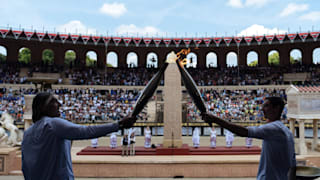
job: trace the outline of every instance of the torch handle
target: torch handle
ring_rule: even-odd
[[[161,78],[168,65],[168,64],[166,61],[161,67],[157,73],[155,74],[142,91],[135,105],[132,113],[131,114],[132,117],[134,117],[138,115],[142,110],[154,93],[158,86],[161,80]]]
[[[202,113],[207,112],[207,111],[203,98],[202,98],[200,93],[194,81],[190,75],[184,67],[180,60],[179,59],[176,61],[181,74],[182,79],[187,90],[194,102],[197,107]]]

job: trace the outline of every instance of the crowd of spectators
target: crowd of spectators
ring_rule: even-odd
[[[139,90],[121,90],[123,89],[109,90],[82,89],[70,90],[64,89],[62,90],[56,90],[55,94],[59,95],[58,99],[62,105],[61,112],[63,118],[67,119],[72,120],[78,123],[94,123],[100,121],[104,122],[110,120],[117,121],[128,115],[132,112],[134,105],[139,95]],[[138,119],[143,120],[143,121],[147,120],[147,113],[145,108],[141,114],[140,112]]]
[[[312,74],[303,82],[295,82],[301,84],[319,84],[320,70],[320,65],[311,65],[309,66],[297,64],[295,65],[288,66],[256,67],[232,67],[224,68],[202,69],[200,70],[196,68],[187,69],[199,87],[200,86],[225,85],[271,85],[281,85],[286,83],[284,80],[284,73],[302,73],[306,72]]]
[[[72,69],[67,69],[65,72],[65,78],[69,78],[70,84],[79,85],[115,85],[138,86],[145,86],[152,77],[156,73],[157,69],[143,68],[132,68],[128,69],[116,68],[118,69],[109,68],[105,70],[97,70],[90,68],[76,68]]]
[[[139,95],[139,90],[126,90],[120,89],[110,90],[97,90],[90,88],[92,89],[77,89],[71,90],[67,89],[47,90],[56,95],[59,101],[63,105],[60,109],[61,115],[64,118],[77,123],[92,123],[110,121],[117,121],[130,114]],[[36,94],[38,91],[34,89],[22,89],[16,90],[1,88],[0,91],[0,114],[6,110],[17,122],[21,122],[23,118],[25,101],[24,99],[24,95],[29,94]],[[146,121],[147,119],[146,107],[139,115],[138,119]]]
[[[155,68],[108,68],[103,70],[94,68],[87,67],[79,68],[80,67],[69,68],[58,66],[44,66],[37,65],[27,66],[28,72],[26,76],[20,77],[19,73],[21,65],[17,64],[11,65],[5,64],[1,64],[0,71],[0,83],[9,83],[14,84],[31,83],[26,81],[27,76],[32,76],[33,72],[61,73],[63,79],[67,79],[67,81],[58,80],[58,83],[67,82],[74,85],[115,85],[138,86],[145,86],[157,71]],[[207,68],[203,69],[197,68],[188,68],[188,71],[191,75],[198,86],[229,85],[269,85],[291,83],[289,82],[285,82],[284,77],[284,73],[291,73],[306,72],[310,74],[304,82],[294,82],[298,84],[315,85],[319,85],[320,75],[320,65],[308,65],[310,66],[296,64],[288,66],[256,67],[238,67],[216,68]],[[164,83],[162,79],[161,84]]]
[[[1,63],[0,66],[0,84],[4,83],[9,84],[21,84],[25,83],[26,77],[21,77],[19,76],[20,68],[18,65],[11,65],[3,63]]]
[[[125,90],[121,89],[107,90],[97,90],[92,88],[90,89],[65,89],[49,90],[53,93],[56,94],[59,101],[62,105],[60,111],[63,118],[79,123],[93,123],[111,121],[117,121],[130,114],[139,95],[139,90]],[[261,109],[261,105],[266,97],[274,95],[282,97],[286,99],[285,89],[277,89],[269,90],[265,89],[249,90],[204,90],[200,89],[202,96],[205,101],[208,110],[220,117],[231,120],[240,121],[261,121],[263,117],[263,113]],[[29,94],[36,94],[38,90],[32,89],[22,89],[16,90],[1,88],[0,91],[0,114],[6,110],[17,122],[21,122],[23,119],[25,101],[24,99],[24,95]],[[194,122],[200,119],[200,114],[193,102],[188,97],[187,110],[187,116],[188,122]],[[147,122],[149,115],[146,107],[139,115],[139,119]],[[286,120],[286,109],[283,115],[283,120]]]
[[[10,88],[9,89],[3,88],[1,88],[0,91],[0,115],[1,113],[6,111],[7,112],[14,118],[16,122],[22,122],[23,118],[25,101],[24,100],[23,90],[15,91]]]
[[[151,68],[127,68],[123,69],[119,68],[110,68],[102,70],[88,67],[82,68],[77,67],[73,68],[66,68],[53,65],[49,66],[40,65],[24,66],[20,64],[7,64],[3,63],[0,68],[0,83],[15,84],[31,83],[26,81],[27,77],[32,76],[32,72],[59,73],[69,80],[69,84],[80,85],[115,85],[138,86],[145,86],[157,71],[157,69]],[[61,113],[64,118],[78,122],[88,123],[93,122],[111,120],[118,120],[129,114],[132,110],[139,93],[137,90],[124,90],[120,89],[108,91],[107,90],[81,89],[70,90],[66,89],[60,89],[54,91],[62,105]],[[308,72],[309,74],[305,82],[299,82],[303,84],[319,85],[320,79],[320,70],[319,65],[312,65],[308,66],[297,64],[285,67],[244,67],[210,68],[203,69],[195,68],[187,68],[189,72],[198,86],[231,85],[257,85],[284,84],[285,82],[283,77],[284,73],[291,73]],[[260,89],[258,90],[237,90],[233,91],[227,90],[220,91],[212,90],[203,91],[202,95],[207,104],[207,108],[215,114],[225,119],[236,120],[252,120],[261,121],[263,117],[261,106],[265,97],[272,95],[277,95],[286,98],[284,90],[272,90]],[[11,88],[7,89],[0,89],[0,113],[7,110],[18,122],[23,120],[24,94],[34,94],[38,91],[34,89],[22,89],[14,91]],[[187,108],[187,117],[188,121],[193,121],[199,118],[199,113],[193,103],[189,100]],[[27,76],[20,76],[20,71],[21,67],[28,68]],[[146,120],[148,116],[145,110],[140,118]],[[162,79],[161,84],[164,83]]]
[[[238,67],[216,68],[207,68],[203,69],[195,68],[188,68],[188,71],[191,75],[198,86],[228,85],[268,85],[273,84],[280,85],[290,82],[285,82],[283,77],[285,73],[290,73],[307,72],[311,75],[303,82],[295,82],[299,84],[319,84],[320,74],[320,69],[318,65],[305,66],[303,65],[291,65],[293,66],[283,67],[276,66],[270,67]],[[70,84],[81,85],[112,85],[145,86],[157,71],[157,69],[149,68],[133,68],[125,69],[119,68],[115,69],[111,68],[103,71],[99,71],[89,68],[84,68],[80,69],[67,69],[64,77],[70,79]],[[160,84],[163,85],[164,81],[162,80]]]
[[[275,89],[271,90],[263,89],[258,89],[256,90],[219,90],[221,91],[213,90],[201,90],[201,94],[207,106],[208,110],[217,116],[226,119],[236,121],[259,121],[263,120],[263,113],[261,108],[265,98],[271,96],[278,96],[286,99],[285,89]],[[192,101],[190,100],[187,104],[187,118],[189,122],[193,122],[200,119],[200,113]],[[286,121],[286,114],[287,112],[286,107],[283,113],[282,120]]]

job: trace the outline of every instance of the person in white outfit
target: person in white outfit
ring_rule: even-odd
[[[151,137],[152,137],[150,128],[148,127],[150,126],[147,126],[144,133],[145,133],[145,140],[144,147],[147,148],[151,148]]]
[[[112,133],[110,137],[110,148],[112,148],[112,149],[117,147],[117,138],[116,133]]]
[[[98,147],[98,138],[95,138],[91,139],[91,147],[96,148]]]
[[[199,128],[196,127],[193,132],[192,143],[193,141],[193,147],[198,148],[200,144],[200,133]]]
[[[227,147],[231,148],[232,146],[232,144],[234,140],[234,134],[231,132],[227,130],[226,131],[226,147]]]
[[[211,148],[215,148],[216,146],[216,131],[214,127],[213,126],[210,130],[210,146]]]
[[[246,137],[246,147],[248,148],[252,147],[253,138]]]

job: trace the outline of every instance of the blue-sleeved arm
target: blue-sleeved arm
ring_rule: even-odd
[[[275,139],[283,136],[283,133],[280,128],[277,127],[276,124],[272,123],[268,123],[257,127],[253,126],[254,127],[248,127],[248,137],[256,138],[261,139]]]
[[[50,127],[52,132],[57,136],[64,139],[75,140],[87,139],[96,138],[103,136],[109,133],[114,132],[119,130],[119,124],[117,123],[105,124],[103,125],[87,126],[75,124],[66,120],[59,118],[53,118],[50,122]]]

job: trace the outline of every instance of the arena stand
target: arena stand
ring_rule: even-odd
[[[118,68],[119,69],[109,68],[103,70],[88,67],[78,68],[72,68],[56,66],[43,67],[39,66],[25,67],[24,65],[10,64],[2,64],[0,68],[0,83],[17,84],[22,84],[29,83],[33,77],[38,77],[43,76],[43,78],[50,77],[56,77],[54,84],[90,85],[113,85],[136,86],[145,86],[152,77],[157,71],[157,69],[151,68],[132,68],[128,69]],[[203,69],[199,68],[188,68],[189,72],[198,86],[229,85],[253,85],[288,84],[293,83],[303,85],[319,85],[320,71],[319,65],[293,65],[281,67],[280,66],[266,67],[238,67],[216,68],[207,68]],[[48,76],[44,74],[48,72]],[[163,85],[163,80],[160,84]]]
[[[107,122],[117,121],[127,115],[131,112],[139,94],[139,91],[144,87],[130,86],[123,87],[121,86],[100,86],[99,89],[89,86],[66,85],[66,87],[57,85],[54,89],[48,91],[57,95],[58,99],[62,105],[61,112],[62,117],[75,122],[87,124]],[[208,109],[217,115],[235,121],[247,121],[256,122],[261,121],[262,116],[260,106],[263,102],[264,98],[271,95],[286,96],[284,89],[288,86],[283,85],[278,87],[270,86],[250,86],[242,89],[236,86],[219,86],[220,90],[213,86],[209,86],[204,89],[200,89],[203,97],[207,105]],[[17,86],[13,87],[9,84],[2,84],[3,87],[0,90],[0,112],[7,111],[16,119],[17,124],[22,123],[24,100],[24,94],[35,94],[39,91],[33,87],[25,88]],[[187,111],[185,117],[188,119],[183,122],[201,122],[198,111],[195,107],[191,100],[187,94],[186,103]],[[156,112],[148,112],[148,106],[140,115],[138,122],[157,122],[162,123],[162,119],[150,119],[151,114]],[[151,101],[161,104],[161,97],[156,99],[156,94]],[[161,93],[161,86],[159,90]]]
[[[93,123],[110,122],[118,120],[129,114],[132,110],[140,91],[144,87],[156,72],[157,69],[140,68],[128,69],[114,69],[101,71],[97,69],[87,67],[83,68],[75,68],[71,69],[57,66],[43,67],[45,66],[34,66],[30,67],[18,64],[4,64],[0,69],[1,78],[0,81],[1,92],[0,96],[1,100],[0,112],[7,110],[16,120],[16,124],[22,123],[23,118],[24,94],[34,94],[39,91],[30,80],[33,76],[43,78],[50,77],[56,79],[55,84],[52,85],[52,90],[48,89],[47,91],[57,94],[62,105],[61,111],[62,117],[78,123],[82,123],[89,124]],[[319,65],[313,65],[309,66],[303,65],[295,65],[288,67],[239,67],[198,69],[194,68],[188,68],[188,70],[199,87],[208,109],[218,116],[234,121],[241,122],[245,121],[256,122],[261,122],[263,115],[260,108],[264,98],[271,95],[281,96],[286,98],[285,89],[292,83],[307,85],[315,85],[319,84]],[[199,112],[192,102],[189,96],[184,100],[185,108],[183,122],[202,122],[199,116]],[[148,112],[147,106],[139,119],[140,122],[153,122],[162,123],[162,118],[157,117],[157,112]],[[157,107],[154,111],[161,111],[157,105],[161,103],[161,98],[157,98],[155,93],[153,100]],[[161,92],[162,85],[157,89]],[[156,117],[151,120],[150,117]]]
[[[197,85],[202,88],[202,94],[207,104],[208,108],[218,115],[234,121],[249,121],[256,122],[261,121],[261,111],[258,107],[262,103],[264,98],[273,94],[285,97],[284,91],[290,84],[303,85],[319,85],[320,76],[319,65],[313,62],[312,54],[315,49],[319,47],[319,32],[315,32],[249,37],[223,37],[201,38],[142,38],[100,37],[32,32],[19,31],[10,29],[1,29],[0,34],[0,45],[6,48],[8,53],[5,60],[0,65],[1,110],[10,108],[18,123],[23,113],[23,95],[38,92],[37,82],[44,91],[52,88],[51,92],[58,94],[63,107],[61,111],[63,116],[78,123],[96,123],[116,120],[128,114],[132,108],[139,91],[143,88],[157,71],[157,68],[145,68],[148,66],[146,61],[148,52],[155,52],[159,58],[158,67],[166,58],[167,54],[173,51],[177,52],[183,48],[189,48],[198,55],[196,68],[187,68]],[[198,112],[189,98],[184,100],[185,122],[200,122]],[[107,58],[106,50],[118,54],[118,68],[106,68]],[[137,67],[127,68],[126,56],[131,50],[136,51],[139,56]],[[30,49],[30,62],[26,64],[20,63],[18,59],[20,45]],[[90,50],[95,51],[97,55],[97,60],[93,67],[85,67],[86,53]],[[249,51],[255,51],[259,55],[257,67],[249,67],[246,61]],[[54,61],[52,65],[45,64],[41,57],[44,49],[51,49],[54,54]],[[279,51],[279,66],[271,66],[268,61],[268,53],[273,50]],[[238,67],[227,67],[227,52],[237,52]],[[294,64],[290,63],[290,52],[294,49],[299,49],[302,55],[301,62]],[[76,55],[75,64],[65,65],[65,53],[72,48]],[[217,67],[208,67],[206,55],[213,51],[217,57]],[[156,117],[152,119],[147,107],[139,121],[146,121],[161,122],[161,118]],[[161,93],[158,99],[158,93],[154,96],[155,106],[155,111],[161,110]],[[46,78],[50,78],[51,82],[50,87],[44,86],[41,81]],[[17,104],[12,99],[19,99]],[[90,102],[84,106],[84,101]],[[33,42],[36,46],[30,46]],[[161,91],[161,86],[157,89]],[[75,101],[74,105],[71,101]]]

